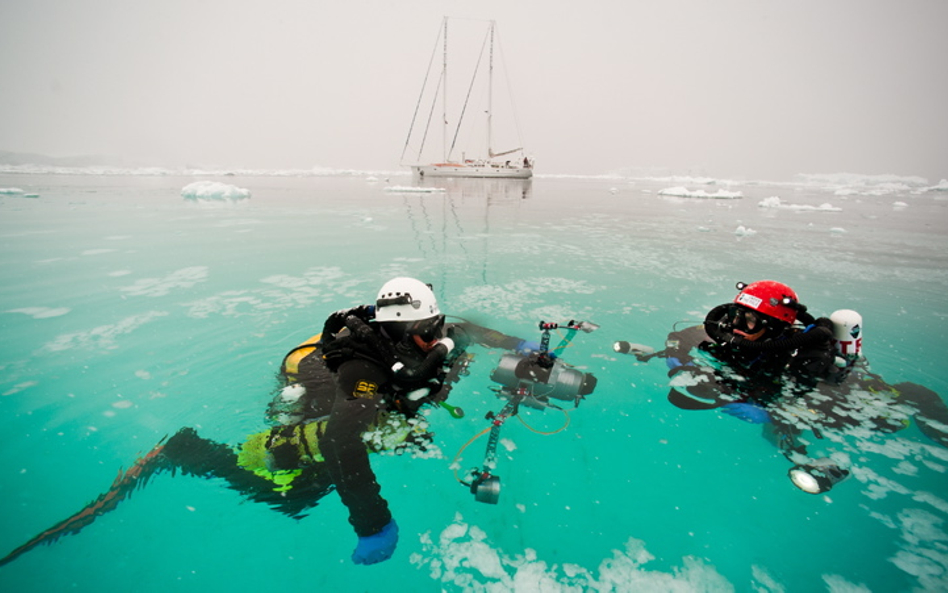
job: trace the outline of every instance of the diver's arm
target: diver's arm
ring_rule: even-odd
[[[520,338],[506,335],[498,331],[477,325],[467,321],[461,323],[448,325],[448,336],[452,338],[462,351],[473,342],[489,348],[500,348],[511,351],[518,350],[522,347],[525,341]]]
[[[386,374],[379,367],[364,360],[357,359],[342,364],[338,370],[336,381],[337,387],[336,396],[325,432],[318,442],[331,476],[342,501],[349,510],[349,520],[359,537],[374,535],[380,532],[392,519],[387,503],[380,495],[380,487],[371,468],[367,451],[362,435],[376,416],[381,394],[377,391],[387,380]]]

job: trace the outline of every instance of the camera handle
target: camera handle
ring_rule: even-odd
[[[496,452],[499,442],[500,432],[503,425],[510,417],[517,415],[520,402],[523,398],[523,394],[517,394],[509,400],[498,414],[488,413],[487,417],[492,423],[484,460],[481,470],[475,469],[471,471],[472,479],[470,486],[471,491],[477,501],[492,504],[497,504],[500,492],[500,478],[492,474],[491,470],[496,467]]]

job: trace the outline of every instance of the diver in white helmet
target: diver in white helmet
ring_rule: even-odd
[[[379,291],[375,304],[334,313],[325,323],[318,351],[321,355],[312,361],[318,366],[324,364],[332,375],[334,388],[331,398],[323,396],[308,405],[310,415],[328,414],[328,421],[318,443],[328,471],[343,503],[349,510],[349,519],[359,539],[352,557],[357,564],[370,564],[386,560],[391,556],[397,543],[398,529],[370,465],[368,452],[362,436],[381,413],[394,414],[412,419],[423,404],[443,402],[450,387],[445,384],[446,364],[473,340],[488,346],[515,350],[525,345],[522,340],[469,324],[447,324],[430,286],[414,278],[399,277],[386,282]]]
[[[52,543],[64,535],[75,534],[112,509],[161,472],[219,479],[255,502],[262,502],[297,520],[335,489],[346,506],[359,541],[351,559],[358,564],[371,564],[391,558],[397,544],[398,530],[369,462],[369,452],[423,450],[432,438],[418,412],[426,404],[439,404],[457,417],[463,413],[445,402],[451,389],[466,369],[465,348],[471,343],[525,353],[536,345],[467,322],[447,324],[430,286],[411,278],[394,278],[382,286],[375,303],[335,312],[324,323],[323,331],[289,352],[280,367],[284,384],[266,411],[270,429],[250,436],[237,448],[203,438],[192,428],[186,426],[134,462],[109,489],[78,512],[41,533],[0,559],[0,566],[41,545]]]

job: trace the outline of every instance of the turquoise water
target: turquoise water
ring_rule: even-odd
[[[661,359],[644,364],[612,351],[614,340],[661,346],[676,321],[699,321],[712,306],[733,299],[735,281],[771,278],[789,283],[817,315],[848,307],[863,314],[868,361],[890,383],[913,381],[948,396],[948,375],[943,364],[948,326],[948,194],[911,181],[808,179],[795,184],[737,183],[697,186],[695,181],[613,178],[538,178],[531,181],[447,181],[437,193],[390,191],[414,183],[406,176],[228,176],[213,179],[251,191],[251,199],[195,201],[180,196],[194,176],[0,175],[0,187],[24,190],[0,196],[0,413],[3,419],[0,548],[3,554],[76,511],[107,489],[120,469],[182,426],[195,426],[203,437],[234,444],[261,428],[283,353],[317,331],[330,311],[371,301],[382,282],[398,274],[430,280],[445,311],[525,338],[539,339],[536,322],[584,319],[602,326],[596,333],[579,335],[563,358],[600,379],[598,386],[557,435],[541,436],[514,420],[505,425],[498,468],[503,485],[498,505],[481,504],[453,478],[452,459],[465,443],[488,425],[483,415],[502,408],[488,378],[501,353],[476,348],[471,373],[451,394],[468,415],[460,421],[437,409],[429,417],[443,458],[375,457],[374,468],[402,532],[395,558],[376,566],[356,567],[348,559],[356,541],[337,496],[330,495],[302,521],[293,521],[212,481],[163,474],[82,532],[29,552],[0,570],[0,588],[13,591],[251,591],[275,586],[343,591],[566,590],[908,591],[948,589],[948,450],[927,439],[914,425],[894,434],[832,434],[817,447],[850,459],[854,476],[824,495],[807,495],[787,480],[788,461],[761,437],[761,428],[713,411],[683,411],[667,403],[668,376]],[[658,192],[679,185],[741,193],[741,199],[676,198]],[[564,424],[562,412],[524,410],[523,417],[534,429],[552,432]],[[464,450],[461,471],[481,464],[486,438]]]

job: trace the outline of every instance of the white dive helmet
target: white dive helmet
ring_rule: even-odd
[[[399,277],[390,280],[383,285],[377,297],[375,319],[379,322],[418,321],[441,315],[436,298],[430,286],[414,278]]]
[[[851,360],[858,358],[862,352],[862,337],[863,331],[861,314],[852,310],[844,309],[833,312],[829,317],[833,324],[834,340],[838,355]]]

